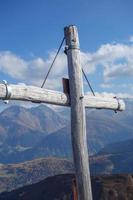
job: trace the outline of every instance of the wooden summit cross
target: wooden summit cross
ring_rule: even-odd
[[[106,109],[116,110],[121,111],[125,109],[125,105],[123,101],[116,98],[103,97],[91,96],[84,95],[83,88],[82,71],[81,66],[80,55],[79,42],[77,28],[74,26],[69,26],[64,29],[66,45],[65,51],[66,51],[68,63],[68,70],[69,78],[70,94],[53,91],[44,89],[37,87],[32,86],[8,84],[5,82],[0,84],[0,99],[7,100],[16,100],[29,101],[37,103],[47,103],[55,105],[67,106],[71,106],[71,132],[73,152],[74,163],[76,175],[77,188],[78,192],[78,200],[92,200],[91,182],[90,175],[88,158],[88,154],[86,132],[85,107],[91,108]]]

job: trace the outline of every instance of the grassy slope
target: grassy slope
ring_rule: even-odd
[[[17,164],[0,165],[0,191],[10,190],[30,184],[37,182],[49,176],[52,176],[57,174],[68,173],[73,172],[73,164],[69,161],[65,159],[53,158],[41,158],[35,160]]]

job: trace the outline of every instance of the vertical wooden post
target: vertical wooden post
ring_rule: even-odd
[[[65,27],[64,32],[65,32],[66,48],[65,52],[66,51],[68,63],[69,83],[70,87],[70,91],[71,113],[71,135],[72,139],[73,155],[76,173],[76,177],[78,192],[78,200],[92,200],[91,184],[89,167],[88,158],[87,140],[86,133],[86,126],[85,111],[84,100],[83,85],[82,74],[80,56],[78,33],[77,28],[74,26],[68,26],[70,27]]]

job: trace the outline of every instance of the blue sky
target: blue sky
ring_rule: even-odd
[[[133,17],[133,0],[77,0],[29,0],[0,0],[0,78],[1,80],[5,79],[12,83],[23,82],[27,84],[41,85],[41,83],[45,75],[59,45],[63,37],[63,28],[70,24],[74,24],[78,27],[80,40],[82,64],[93,87],[96,92],[106,92],[118,94],[120,96],[133,96],[133,25],[132,21]],[[61,78],[67,74],[67,69],[66,58],[62,51],[46,84],[46,88],[55,89],[60,89],[61,83]],[[86,84],[85,85],[85,91],[89,91]]]

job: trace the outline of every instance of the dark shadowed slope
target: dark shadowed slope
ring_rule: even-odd
[[[45,180],[35,184],[21,188],[17,190],[8,193],[4,193],[0,195],[0,200],[53,200],[63,200],[61,199],[73,200],[72,185],[72,180],[74,179],[74,175],[70,174],[66,174],[62,175],[59,175],[45,179]],[[112,176],[114,175],[106,176],[100,176],[92,177],[92,184],[93,200],[132,200],[133,198],[133,180],[132,175],[126,174],[128,175],[118,175]]]

